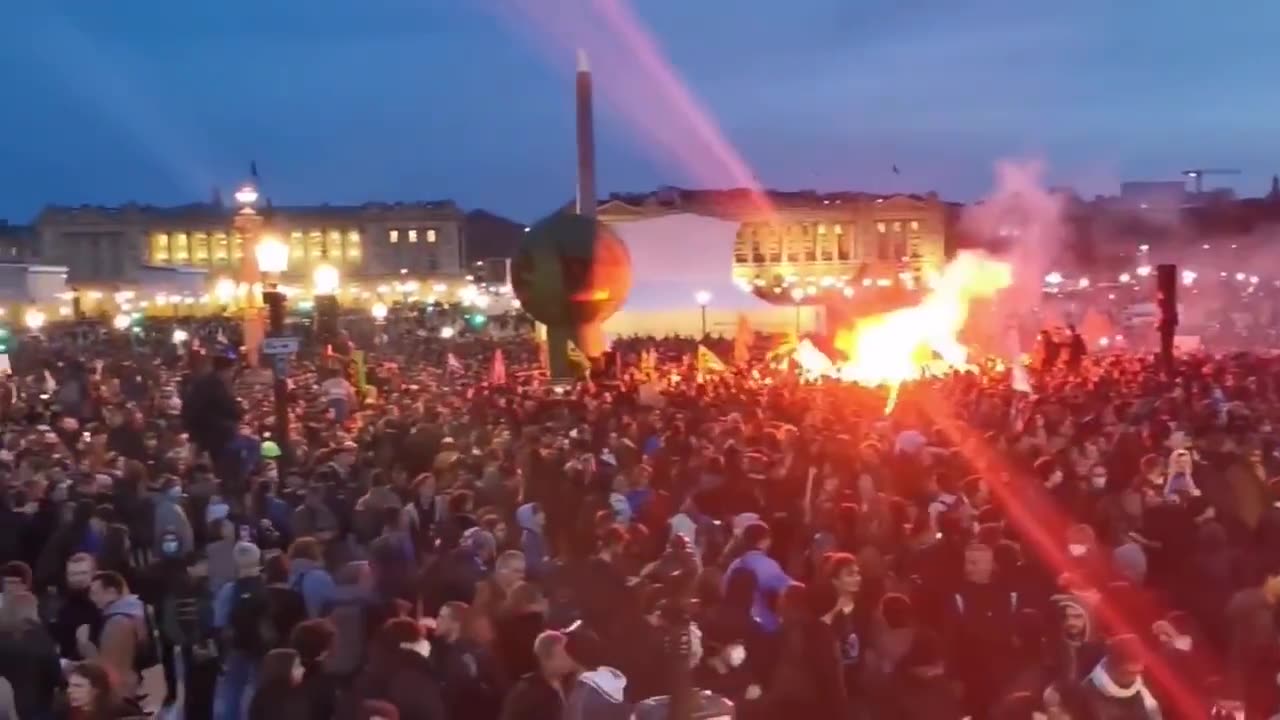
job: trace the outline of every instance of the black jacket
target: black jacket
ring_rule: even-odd
[[[400,720],[444,720],[448,718],[442,698],[440,687],[433,674],[430,660],[411,650],[397,648],[366,666],[365,671],[357,679],[349,696],[337,715],[338,720],[350,720],[356,717],[362,701],[374,699],[389,702],[398,709]]]
[[[13,689],[16,709],[19,717],[35,717],[49,707],[55,691],[61,683],[62,677],[57,645],[47,631],[40,624],[30,623],[15,631],[0,634],[0,676],[9,681]]]
[[[540,673],[530,673],[519,680],[505,699],[500,718],[504,720],[543,720],[560,718],[563,711],[563,699],[560,693],[548,683]]]

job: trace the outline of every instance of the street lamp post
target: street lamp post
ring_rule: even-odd
[[[260,309],[252,296],[254,285],[261,281],[256,254],[257,241],[263,225],[263,217],[255,210],[260,195],[253,181],[241,186],[234,195],[239,208],[233,222],[234,230],[241,236],[242,254],[240,269],[240,280],[248,290],[243,310],[243,332],[246,361],[250,367],[258,367],[259,351],[264,334],[263,323]]]
[[[704,290],[700,290],[695,293],[695,300],[700,307],[701,313],[701,337],[706,339],[707,333],[707,307],[712,297],[711,292]]]
[[[804,292],[800,287],[796,287],[791,290],[790,295],[795,305],[795,334],[797,338],[800,336],[801,324],[801,301],[804,296]]]
[[[279,289],[279,277],[287,269],[290,247],[277,237],[270,236],[263,238],[255,244],[254,251],[256,267],[266,278],[261,297],[268,310],[271,337],[285,337],[286,304],[284,292]],[[274,356],[273,369],[273,394],[275,421],[275,440],[281,449],[281,461],[287,464],[290,458],[289,447],[290,426],[288,402],[287,355]]]
[[[325,264],[315,267],[312,278],[316,315],[317,338],[321,343],[336,344],[339,332],[338,311],[336,294],[340,285],[340,273],[334,266]]]

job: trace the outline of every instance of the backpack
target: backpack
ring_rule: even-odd
[[[143,628],[143,636],[137,639],[137,643],[134,654],[133,668],[138,674],[161,663],[160,639],[153,609],[151,605],[143,604],[144,612],[142,616]],[[118,612],[105,615],[103,621],[103,628],[113,617],[125,617],[132,623],[136,617],[128,613]]]
[[[260,577],[248,577],[235,580],[232,590],[232,605],[229,615],[230,647],[253,657],[261,657],[277,646],[281,639],[273,619],[264,580]]]

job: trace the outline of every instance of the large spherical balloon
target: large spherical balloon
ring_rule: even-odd
[[[568,326],[601,322],[611,316],[625,301],[631,286],[630,258],[625,245],[605,224],[595,219],[569,214],[557,214],[537,224],[527,233],[513,263],[512,274],[513,288],[524,309],[537,320],[550,326]]]

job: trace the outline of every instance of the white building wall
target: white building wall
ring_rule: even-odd
[[[739,314],[746,314],[755,331],[789,332],[796,327],[797,313],[794,307],[772,305],[739,288],[732,281],[733,249],[739,222],[684,213],[652,218],[611,223],[611,227],[627,246],[632,262],[632,288],[625,306],[604,324],[605,332],[613,336],[637,334],[670,334],[697,335],[701,328],[701,311],[695,300],[696,292],[709,291],[712,297],[707,310],[708,329],[713,334],[731,336],[736,331]],[[799,315],[801,332],[821,330],[823,312],[820,307],[802,306]]]

